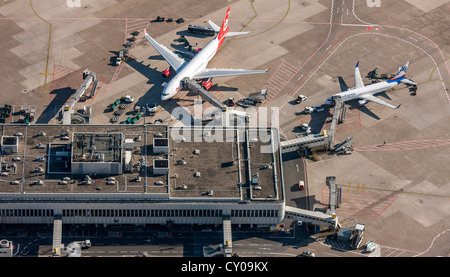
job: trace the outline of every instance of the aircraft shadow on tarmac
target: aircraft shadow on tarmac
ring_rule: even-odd
[[[148,94],[153,95],[158,95],[157,100],[153,102],[160,106],[164,109],[171,114],[176,109],[179,111],[182,109],[177,109],[178,108],[186,107],[185,101],[191,101],[193,104],[193,99],[187,99],[173,98],[165,102],[161,102],[159,95],[162,93],[162,87],[158,84],[162,84],[164,82],[169,82],[171,78],[165,79],[161,78],[161,71],[156,68],[152,68],[148,65],[144,65],[142,61],[140,62],[135,59],[131,57],[128,57],[127,64],[147,78],[148,80],[147,84],[153,84],[153,86],[146,92],[142,95],[144,96]],[[210,91],[237,91],[237,88],[221,86],[214,84],[210,89]],[[133,103],[138,106],[145,106],[144,97],[141,97]],[[149,59],[154,60],[164,60],[164,58],[160,55],[149,56]],[[188,111],[187,113],[182,112],[183,115],[179,116],[184,118],[187,122],[191,116]],[[194,92],[189,90],[185,95],[189,97],[198,95]],[[183,44],[179,44],[181,45],[175,45],[182,50]],[[180,90],[179,94],[182,94],[186,89]],[[224,99],[227,99],[226,94]],[[177,118],[177,115],[173,115]],[[171,75],[174,76],[174,73]]]
[[[37,119],[35,123],[38,124],[47,124],[50,122],[52,118],[56,116],[61,109],[62,107],[67,101],[76,91],[76,90],[70,87],[63,87],[65,88],[61,88],[53,90],[48,94],[48,96],[53,95],[55,95],[51,101],[46,107],[45,109]],[[58,110],[55,108],[59,106]]]
[[[349,104],[349,108],[347,109],[359,109],[359,111],[377,120],[378,120],[382,119],[379,117],[368,108],[364,105],[365,106],[361,106],[359,105],[357,100],[353,100],[353,101],[346,102]]]
[[[153,102],[157,105],[161,105],[161,107],[171,114],[178,107],[182,107],[179,102],[187,100],[181,100],[177,98],[168,100],[168,102],[162,102],[160,98],[161,93],[163,89],[160,85],[164,82],[170,82],[170,77],[167,79],[163,79],[161,76],[161,71],[156,68],[151,68],[150,65],[144,65],[142,61],[140,62],[131,57],[127,58],[127,64],[135,70],[140,73],[148,79],[147,84],[153,85],[149,90],[142,94],[140,98],[135,100],[134,104],[137,106],[144,106],[148,102],[144,101],[144,95],[157,95],[156,100]],[[148,58],[154,60],[164,60],[163,56],[157,55]],[[186,114],[183,113],[183,117],[187,120],[188,113]],[[193,93],[194,92],[188,92],[192,94],[187,96],[192,96]],[[174,117],[178,118],[177,116]]]

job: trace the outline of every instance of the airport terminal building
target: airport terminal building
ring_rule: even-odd
[[[165,125],[133,125],[129,124],[109,125],[24,125],[3,124],[1,133],[0,220],[1,224],[53,224],[55,217],[62,218],[63,224],[96,224],[100,226],[130,224],[141,226],[148,224],[222,224],[224,218],[230,218],[232,224],[249,224],[255,226],[266,226],[280,223],[284,220],[285,208],[281,155],[278,130],[274,128],[215,128],[209,130],[199,127],[186,127],[181,130]]]

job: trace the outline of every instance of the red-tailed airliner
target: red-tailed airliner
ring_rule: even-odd
[[[164,88],[161,96],[161,100],[168,100],[177,94],[181,87],[181,82],[187,79],[191,80],[208,79],[215,77],[224,77],[240,75],[265,73],[268,70],[255,70],[233,69],[207,69],[206,67],[208,63],[214,56],[217,52],[222,44],[225,38],[228,37],[247,34],[249,32],[229,32],[228,19],[230,11],[230,8],[228,8],[226,15],[221,28],[220,28],[210,20],[208,22],[210,25],[218,35],[194,56],[189,62],[181,58],[164,46],[156,42],[145,30],[145,37],[152,45],[164,58],[168,62],[170,67],[162,73],[164,77],[168,77],[173,69],[177,74],[167,83],[163,83]]]

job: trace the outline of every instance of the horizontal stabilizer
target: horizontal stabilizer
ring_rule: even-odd
[[[208,23],[215,32],[218,33],[220,31],[220,27],[213,22],[214,21],[209,20]]]
[[[408,79],[404,79],[399,82],[410,85],[418,85],[416,83]]]
[[[244,35],[248,34],[250,32],[246,31],[248,32],[229,32],[224,36],[227,37],[231,37],[235,36]]]

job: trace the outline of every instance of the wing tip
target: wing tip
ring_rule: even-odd
[[[400,103],[395,109],[398,109],[401,105]]]

